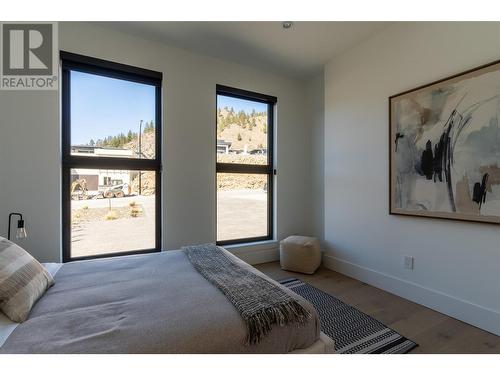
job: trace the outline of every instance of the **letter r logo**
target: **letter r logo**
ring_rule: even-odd
[[[53,67],[53,53],[52,48],[53,44],[52,37],[52,24],[3,24],[2,36],[3,60],[3,75],[51,75]]]

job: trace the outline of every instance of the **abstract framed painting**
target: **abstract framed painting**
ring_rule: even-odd
[[[393,96],[389,97],[390,145],[390,214],[396,214],[484,222],[500,224],[500,60]]]

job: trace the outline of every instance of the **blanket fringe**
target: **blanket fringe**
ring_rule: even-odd
[[[250,316],[243,316],[247,326],[247,335],[245,341],[245,345],[253,345],[259,343],[272,329],[272,325],[284,326],[295,323],[301,325],[305,324],[311,316],[310,312],[305,309],[298,301],[292,300],[278,306],[266,308],[258,311]]]

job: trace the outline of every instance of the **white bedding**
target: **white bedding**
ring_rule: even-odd
[[[59,270],[62,266],[62,263],[42,263],[42,264],[49,273],[54,277]]]
[[[0,311],[0,349],[10,335],[19,324],[12,321],[8,318]],[[62,264],[60,263],[43,263],[43,265],[50,274],[54,277],[59,269],[61,268]]]
[[[329,353],[333,353],[334,349],[333,341],[322,333],[321,333],[320,338],[316,343],[305,349],[298,349],[289,353],[293,354],[310,354]],[[8,338],[19,324],[14,322],[9,319],[0,311],[0,349]],[[56,274],[63,265],[59,263],[44,263],[43,265],[52,276],[55,276]]]
[[[3,345],[9,336],[14,330],[17,327],[19,323],[16,323],[7,318],[1,311],[0,313],[0,348]]]

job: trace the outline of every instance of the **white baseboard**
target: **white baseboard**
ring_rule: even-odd
[[[254,265],[271,262],[278,261],[279,257],[278,243],[275,241],[268,241],[259,243],[241,245],[225,246],[226,249],[247,263]]]
[[[424,286],[368,268],[325,254],[323,257],[323,266],[384,290],[442,313],[480,328],[500,336],[500,312],[476,304]]]

